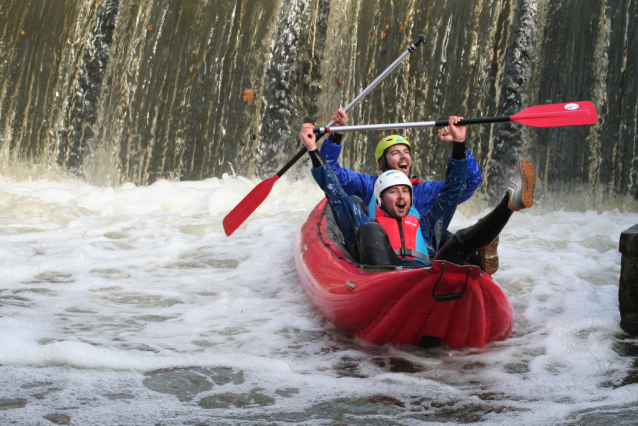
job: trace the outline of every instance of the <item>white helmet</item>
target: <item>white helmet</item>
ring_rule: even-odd
[[[409,187],[411,199],[412,198],[413,190],[410,180],[403,172],[396,170],[390,170],[381,174],[377,179],[374,186],[374,195],[378,208],[382,210],[382,205],[381,194],[387,189],[394,186],[404,185]]]

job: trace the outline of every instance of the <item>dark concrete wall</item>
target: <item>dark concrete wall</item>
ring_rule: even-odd
[[[621,327],[628,333],[634,335],[638,335],[638,224],[621,233],[619,250],[622,254],[621,265],[621,272],[619,286],[619,306],[621,317]]]

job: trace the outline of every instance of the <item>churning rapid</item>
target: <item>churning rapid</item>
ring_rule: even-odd
[[[236,204],[255,184],[244,178],[223,177],[194,182],[158,181],[149,186],[96,187],[77,180],[0,181],[0,270],[0,378],[0,423],[34,424],[46,418],[69,419],[74,424],[418,424],[444,422],[512,425],[569,424],[634,423],[638,393],[635,341],[623,335],[618,324],[619,233],[638,221],[638,214],[615,210],[604,212],[545,212],[539,206],[515,215],[500,236],[500,270],[493,276],[514,304],[515,328],[512,337],[480,349],[422,349],[415,347],[373,347],[336,329],[320,316],[304,294],[295,271],[292,249],[294,236],[322,194],[312,180],[280,181],[264,204],[228,239],[221,228],[226,206]],[[482,215],[458,212],[451,225],[457,230]]]
[[[368,425],[444,423],[515,424],[632,424],[638,415],[638,341],[625,335],[618,325],[619,233],[638,222],[635,149],[638,114],[638,2],[631,0],[449,0],[445,1],[365,0],[3,0],[0,4],[0,324],[0,424],[353,424]],[[539,129],[514,123],[469,127],[468,144],[480,164],[485,183],[474,198],[456,211],[452,231],[476,221],[502,192],[513,164],[522,154],[537,166],[536,206],[514,216],[500,236],[500,270],[493,276],[514,304],[515,322],[513,337],[480,349],[374,347],[347,335],[324,320],[306,298],[295,271],[292,249],[295,234],[323,194],[310,179],[305,159],[276,184],[266,202],[229,238],[223,233],[222,218],[262,179],[271,176],[302,147],[296,135],[302,122],[328,123],[331,111],[350,102],[422,33],[428,40],[349,113],[350,125],[432,120],[455,114],[470,117],[510,115],[530,106],[590,99],[601,117],[597,126]],[[405,131],[415,148],[416,172],[423,178],[442,178],[449,148],[436,141],[432,130]],[[358,171],[371,173],[378,132],[347,135],[341,163]]]

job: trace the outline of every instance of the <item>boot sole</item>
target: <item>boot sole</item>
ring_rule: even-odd
[[[469,262],[480,267],[484,271],[492,275],[498,270],[499,266],[499,259],[497,249],[499,241],[499,237],[495,237],[497,238],[489,245],[485,247],[485,248],[473,253],[470,257]]]
[[[521,159],[519,163],[520,170],[524,187],[522,193],[521,200],[525,208],[531,208],[534,202],[534,197],[536,178],[536,172],[534,167],[532,163],[525,159]]]

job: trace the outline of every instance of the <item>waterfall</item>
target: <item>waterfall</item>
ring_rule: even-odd
[[[457,0],[420,2],[409,0],[368,2],[361,0],[68,0],[64,2],[40,0],[4,0],[0,7],[0,173],[9,176],[28,169],[28,175],[72,174],[98,185],[149,184],[158,179],[198,180],[233,172],[244,176],[269,177],[302,147],[297,134],[300,124],[308,120],[325,126],[336,107],[347,104],[423,33],[428,40],[349,113],[349,124],[443,119],[453,114],[468,117],[511,115],[531,105],[591,100],[599,112],[598,126],[537,129],[515,123],[477,126],[468,129],[468,143],[480,164],[486,182],[480,190],[489,197],[500,196],[516,158],[525,156],[537,165],[541,197],[551,193],[570,193],[595,209],[615,195],[636,195],[637,191],[638,43],[638,4],[632,0]],[[415,171],[420,177],[441,179],[449,149],[429,129],[403,132],[415,146]],[[342,164],[357,171],[374,173],[373,151],[381,133],[364,132],[345,138]]]

